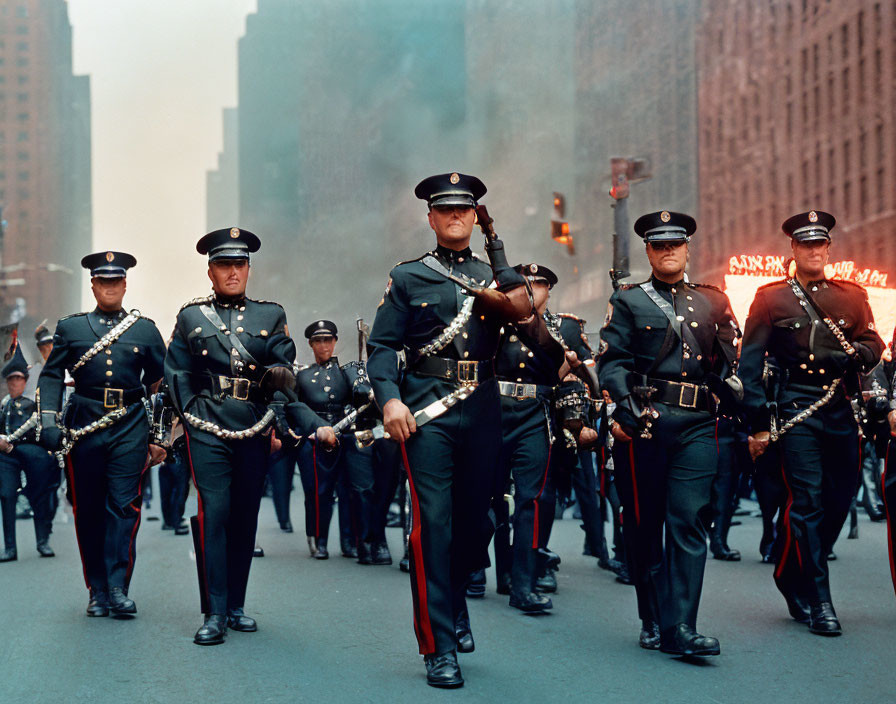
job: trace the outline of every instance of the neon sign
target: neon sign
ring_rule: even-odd
[[[729,275],[776,277],[783,277],[789,274],[788,268],[792,268],[792,259],[783,255],[743,255],[733,256],[729,258]],[[887,287],[888,273],[874,269],[857,267],[854,261],[848,260],[828,264],[825,269],[826,278],[851,281],[867,287]]]

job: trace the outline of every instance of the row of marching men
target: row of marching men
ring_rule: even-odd
[[[201,645],[222,643],[227,630],[255,631],[258,624],[243,611],[265,472],[272,449],[296,449],[306,488],[312,554],[327,555],[325,524],[333,477],[323,458],[338,464],[353,431],[371,442],[389,438],[406,474],[413,518],[408,540],[415,629],[431,686],[462,686],[457,654],[475,649],[465,597],[476,593],[496,524],[500,589],[508,591],[511,606],[536,614],[552,607],[537,587],[558,561],[546,548],[552,513],[550,471],[553,456],[602,445],[607,428],[612,436],[615,483],[624,516],[625,570],[636,587],[642,646],[678,655],[717,655],[719,643],[695,630],[706,552],[706,518],[718,461],[718,416],[741,417],[753,457],[780,447],[789,492],[776,579],[792,615],[818,634],[840,633],[827,582],[827,555],[846,514],[856,481],[849,471],[858,443],[852,378],[875,367],[883,350],[862,288],[823,277],[834,219],[821,211],[799,214],[783,225],[791,239],[797,273],[758,292],[742,339],[724,293],[686,280],[687,245],[697,226],[690,216],[664,211],[643,216],[635,225],[653,269],[649,281],[620,288],[612,298],[601,337],[599,375],[578,321],[549,314],[546,302],[557,277],[538,264],[512,267],[479,201],[487,189],[477,178],[453,172],[425,179],[414,192],[427,203],[436,247],[393,268],[369,338],[368,380],[360,368],[338,393],[327,320],[318,323],[329,335],[306,331],[317,362],[307,370],[294,369],[296,352],[281,305],[246,297],[250,255],[261,247],[254,233],[234,228],[208,233],[196,249],[208,257],[213,294],[183,305],[167,348],[153,321],[122,307],[131,255],[110,251],[85,257],[98,308],[60,320],[39,383],[39,442],[66,465],[89,599],[88,615],[137,613],[128,591],[141,512],[140,479],[165,453],[168,406],[180,420],[187,460],[200,499],[192,522],[203,623],[193,638]],[[361,516],[356,548],[379,559],[381,509]],[[355,409],[370,402],[367,381],[384,422],[366,430],[338,396],[349,391]],[[772,400],[763,383],[768,365],[777,365],[787,377]],[[487,263],[470,250],[470,236],[477,220],[485,235]],[[606,423],[588,428],[587,410],[602,402]],[[66,372],[75,381],[72,395],[63,405]]]

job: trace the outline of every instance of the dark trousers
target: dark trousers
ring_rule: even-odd
[[[49,538],[54,510],[52,495],[59,483],[59,467],[53,455],[36,444],[27,443],[18,445],[9,453],[0,453],[0,500],[4,537],[4,544],[7,549],[16,549],[16,511],[17,493],[20,486],[21,472],[25,472],[26,484],[23,492],[28,499],[33,511],[36,541],[39,543]]]
[[[178,451],[172,449],[165,462],[161,463],[158,468],[160,500],[163,521],[169,526],[176,528],[181,524],[185,509],[185,504],[189,489],[190,473],[188,465]]]
[[[727,547],[727,542],[743,468],[749,466],[749,453],[742,436],[737,436],[732,421],[720,417],[718,428],[719,461],[717,474],[713,483],[712,494],[712,525],[711,542],[714,550]]]
[[[762,555],[772,555],[777,561],[783,548],[780,527],[783,522],[784,511],[787,501],[787,489],[783,479],[781,467],[780,443],[774,443],[764,454],[757,458],[754,464],[754,477],[753,482],[762,516],[763,530],[759,548]]]
[[[788,497],[783,523],[783,547],[775,573],[776,586],[786,597],[795,596],[802,597],[812,606],[831,601],[827,557],[848,515],[851,502],[855,494],[861,465],[858,432],[850,407],[846,402],[834,402],[834,406],[824,407],[807,420],[794,427],[780,439],[783,471]]]
[[[501,441],[501,410],[495,382],[485,382],[467,399],[441,416],[419,428],[402,447],[402,456],[409,481],[413,515],[413,526],[409,540],[409,549],[415,630],[421,654],[442,653],[456,649],[455,618],[466,610],[465,587],[469,573],[488,565],[487,547],[493,533],[488,511]]]
[[[272,491],[274,508],[277,520],[281,525],[290,522],[290,499],[293,486],[293,479],[297,458],[297,453],[293,448],[285,448],[271,454],[268,459],[267,471]]]
[[[896,591],[896,527],[893,522],[896,518],[896,441],[891,436],[887,446],[885,458],[885,466],[882,479],[882,493],[884,506],[887,518],[887,528],[888,550],[892,582]]]
[[[401,460],[400,449],[397,443],[387,439],[374,441],[373,449],[374,493],[370,524],[370,540],[375,543],[387,541],[385,530],[389,509],[396,494],[401,474]]]
[[[336,450],[326,451],[307,441],[299,451],[299,465],[305,499],[306,536],[315,536],[319,541],[327,542],[333,509],[334,493],[340,497],[340,538],[354,544],[357,539],[369,541],[372,527],[376,522],[373,516],[376,504],[374,492],[375,482],[373,448],[357,448],[350,436],[343,436]]]
[[[125,417],[108,428],[85,436],[77,442],[67,457],[66,467],[72,502],[76,532],[87,587],[96,591],[104,591],[108,588],[120,587],[127,591],[136,558],[135,541],[140,522],[142,503],[141,489],[143,474],[147,466],[149,425],[141,403],[132,408]]]
[[[199,499],[198,515],[193,527],[202,612],[208,614],[224,614],[230,609],[243,608],[256,534],[258,513],[262,494],[270,440],[264,436],[232,441],[224,440],[205,432],[191,428],[187,433],[188,459]]]
[[[630,575],[636,588],[639,618],[659,623],[663,638],[668,638],[677,625],[683,623],[695,628],[707,553],[706,540],[712,484],[718,459],[714,419],[708,413],[675,409],[659,406],[661,417],[655,424],[652,439],[634,438],[631,443],[615,443],[614,448],[615,481],[624,510],[623,536]]]
[[[499,520],[498,512],[505,506],[504,493],[512,476],[514,487],[514,508],[512,520],[513,533],[511,579],[511,588],[515,594],[523,598],[535,590],[537,549],[543,546],[540,541],[540,527],[547,505],[555,500],[553,492],[549,488],[548,474],[551,452],[551,447],[543,402],[537,399],[518,400],[502,397],[501,401],[502,429],[503,437],[498,465],[500,480],[493,492],[493,507]],[[501,563],[499,539],[496,533],[496,562]]]
[[[582,523],[592,556],[608,560],[608,553],[604,531],[603,512],[599,493],[593,452],[589,450],[583,450],[576,453],[576,466],[571,477],[572,483],[580,509]]]

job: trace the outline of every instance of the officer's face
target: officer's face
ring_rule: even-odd
[[[475,210],[470,206],[434,206],[429,213],[429,222],[431,227],[436,234],[438,243],[446,247],[454,249],[462,249],[468,246],[473,227],[476,222]]]
[[[336,342],[336,338],[332,336],[312,338],[309,343],[314,355],[316,363],[321,364],[326,363],[333,355]]]
[[[647,243],[646,248],[647,256],[655,275],[662,279],[669,278],[677,280],[683,275],[687,263],[688,251],[687,242],[667,242],[665,243]]]
[[[240,296],[245,294],[249,273],[249,262],[244,259],[225,259],[212,262],[209,265],[208,275],[211,281],[216,294],[228,297]]]
[[[798,242],[792,239],[791,243],[797,272],[807,276],[822,276],[829,257],[830,242],[823,240],[816,240],[805,242]]]
[[[24,391],[27,379],[23,376],[16,375],[7,378],[6,381],[9,394],[12,398],[16,398],[22,395]]]
[[[91,287],[98,306],[102,311],[114,312],[121,309],[123,299],[126,289],[126,277],[109,279],[111,278],[94,277],[91,281]]]

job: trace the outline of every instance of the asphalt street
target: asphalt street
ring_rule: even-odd
[[[201,619],[191,538],[160,530],[160,521],[143,521],[138,538],[138,557],[131,592],[140,612],[134,620],[90,619],[83,614],[87,601],[70,514],[60,509],[52,541],[58,557],[41,560],[35,551],[31,522],[18,520],[19,561],[0,565],[0,702],[218,702],[409,702],[434,701],[547,702],[888,702],[896,686],[896,598],[890,582],[884,527],[861,516],[859,540],[839,540],[832,569],[833,594],[845,634],[839,638],[819,638],[791,620],[772,582],[772,567],[758,562],[759,519],[748,516],[732,530],[730,543],[745,554],[740,564],[709,560],[698,629],[721,640],[722,656],[696,663],[639,649],[634,592],[581,553],[583,534],[576,520],[557,520],[550,546],[563,556],[552,614],[540,617],[524,616],[494,592],[494,575],[490,572],[487,598],[469,602],[477,652],[459,657],[467,683],[462,690],[440,691],[427,687],[413,634],[408,576],[399,571],[401,531],[389,528],[389,541],[397,563],[390,567],[361,566],[336,554],[327,561],[310,560],[302,533],[282,534],[275,520],[271,500],[263,500],[258,537],[267,555],[254,561],[245,610],[260,622],[257,634],[230,633],[225,645],[201,648],[191,642]],[[302,526],[301,489],[293,493],[293,525]]]

